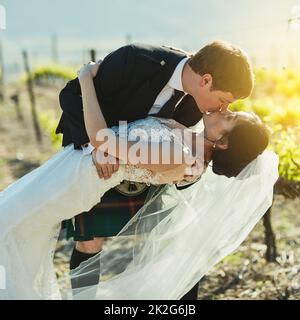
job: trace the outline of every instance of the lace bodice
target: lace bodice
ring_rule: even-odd
[[[115,126],[111,128],[116,134],[128,139],[130,141],[136,141],[137,137],[142,141],[157,142],[167,141],[171,141],[177,143],[182,146],[183,150],[190,152],[186,146],[183,146],[180,137],[172,130],[178,127],[177,121],[170,119],[166,119],[149,116],[149,117],[132,122],[128,124],[125,122],[119,126]],[[125,180],[128,180],[138,182],[142,182],[148,184],[160,184],[162,178],[160,174],[155,174],[151,171],[146,169],[140,168],[134,165],[125,165]]]

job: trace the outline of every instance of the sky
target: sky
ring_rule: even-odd
[[[219,39],[230,41],[244,48],[258,65],[275,65],[279,67],[287,64],[292,60],[297,61],[296,57],[300,52],[300,31],[293,30],[287,31],[288,21],[293,7],[300,4],[300,0],[211,0],[207,1],[197,0],[153,0],[149,1],[135,0],[28,0],[0,0],[0,4],[6,8],[6,30],[0,30],[0,40],[3,46],[5,63],[9,72],[13,72],[20,68],[22,48],[28,50],[32,63],[36,65],[46,63],[52,60],[51,45],[51,35],[56,34],[58,41],[58,57],[60,63],[72,65],[79,64],[89,59],[87,49],[96,48],[99,58],[126,43],[126,36],[130,35],[133,42],[140,42],[170,45],[193,51],[198,49],[212,40]]]

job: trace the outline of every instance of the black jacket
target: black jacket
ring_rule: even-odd
[[[102,111],[108,126],[118,125],[118,121],[123,120],[129,122],[146,117],[154,102],[160,92],[170,79],[177,65],[187,54],[177,49],[139,44],[132,44],[120,48],[105,57],[100,66],[94,81],[97,97]],[[63,111],[56,133],[63,133],[63,147],[73,142],[76,149],[89,141],[84,123],[80,84],[77,77],[76,79],[69,81],[60,93],[59,98],[60,104]],[[186,95],[168,117],[173,118],[177,121],[188,127],[196,124],[203,117],[194,100],[190,95]]]

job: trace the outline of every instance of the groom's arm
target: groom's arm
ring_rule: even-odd
[[[102,95],[110,97],[115,94],[125,86],[126,86],[126,80],[131,73],[132,63],[132,58],[133,48],[130,46],[124,46],[105,57],[100,66],[97,74],[93,81],[96,89],[99,102]],[[84,124],[83,109],[80,84],[78,78],[69,81],[60,93],[59,97],[60,105],[63,111],[62,119],[60,124],[63,128],[59,128],[56,132],[64,132],[65,126],[70,133],[75,147],[76,149],[90,141]],[[112,112],[117,112],[117,110],[112,110]]]

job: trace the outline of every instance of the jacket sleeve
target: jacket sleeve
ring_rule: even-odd
[[[59,132],[58,128],[56,133],[61,132],[65,135],[67,130],[70,135],[75,148],[77,148],[86,143],[90,141],[86,131],[84,123],[82,103],[81,92],[80,86],[78,78],[76,79],[69,81],[59,94],[59,100],[63,113],[59,126],[63,126],[61,127]]]
[[[75,149],[90,141],[86,131],[84,122],[82,101],[80,84],[78,78],[74,78],[76,79],[69,81],[59,94],[59,100],[62,111],[63,109],[63,114],[56,132],[64,133],[64,131],[68,131],[71,136]],[[99,95],[103,94],[110,95],[121,89],[124,84],[124,74],[127,69],[127,62],[129,54],[132,50],[132,46],[124,46],[105,57],[100,66],[97,74],[94,79],[94,83],[98,99],[99,101]]]

